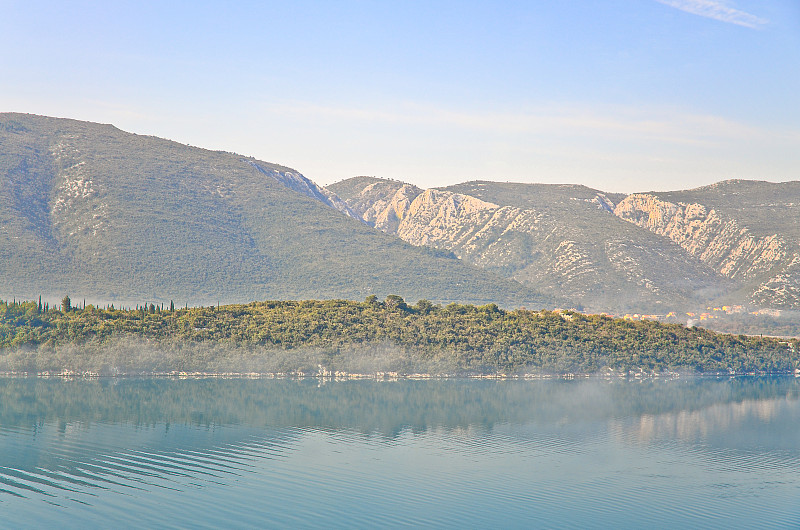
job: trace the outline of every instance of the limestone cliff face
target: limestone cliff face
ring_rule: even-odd
[[[654,235],[647,236],[653,245],[631,243],[628,232],[639,231],[610,214],[614,204],[604,196],[568,199],[566,203],[580,212],[581,222],[544,209],[502,205],[466,194],[434,189],[424,191],[395,181],[369,180],[361,190],[349,190],[348,206],[367,222],[414,245],[434,247],[451,251],[459,258],[535,288],[554,297],[567,299],[590,308],[608,310],[612,308],[654,306],[675,300],[686,301],[696,292],[713,288],[717,281],[713,271],[688,259],[685,252],[673,243],[659,244],[662,239]],[[687,275],[674,282],[674,270],[686,271]],[[598,225],[608,237],[597,240]]]
[[[568,233],[560,233],[553,221],[541,212],[508,206],[502,206],[467,195],[431,189],[419,195],[413,202],[398,227],[397,235],[411,244],[431,246],[451,250],[457,256],[478,266],[493,270],[554,295],[568,294],[573,297],[584,297],[592,286],[598,283],[598,265],[585,245],[568,237]]]
[[[403,239],[417,246],[424,245],[452,247],[463,245],[473,234],[474,228],[483,224],[500,206],[465,195],[429,189],[417,196],[409,206],[395,232]]]
[[[759,283],[752,293],[751,302],[778,307],[800,307],[795,281],[799,256],[791,244],[778,235],[756,236],[746,227],[741,226],[737,221],[701,204],[693,203],[671,203],[649,194],[635,194],[627,197],[616,206],[613,213],[621,218],[672,240],[703,263],[707,264],[720,274],[743,285],[753,282]]]
[[[474,181],[427,192],[405,183],[368,177],[357,177],[334,185],[349,207],[367,223],[412,243],[450,250],[461,259],[556,296],[560,295],[591,308],[610,308],[618,313],[621,307],[648,305],[658,307],[703,306],[709,304],[749,304],[777,308],[800,309],[800,219],[797,207],[800,182],[774,183],[747,181],[730,181],[691,190],[633,195],[607,194],[584,186],[501,183]]]
[[[461,259],[523,283],[539,291],[584,307],[618,312],[647,307],[674,310],[712,303],[746,303],[775,308],[800,308],[800,246],[792,229],[794,194],[790,185],[782,195],[756,182],[746,189],[741,185],[675,192],[676,200],[667,200],[668,194],[607,194],[584,187],[563,185],[523,185],[477,181],[442,189],[423,190],[402,182],[363,177],[337,184],[349,208],[371,225],[415,245],[447,249]]]
[[[364,189],[356,206],[364,221],[387,233],[395,233],[401,221],[406,214],[415,198],[423,191],[413,185],[398,183],[391,183],[388,187],[384,184],[374,183]]]

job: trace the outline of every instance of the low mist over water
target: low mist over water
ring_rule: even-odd
[[[201,372],[219,374],[268,374],[298,372],[315,374],[321,369],[351,373],[399,372],[404,374],[423,373],[443,374],[464,371],[454,356],[439,356],[434,358],[417,349],[399,346],[387,341],[359,345],[345,348],[303,347],[288,349],[259,345],[238,346],[230,343],[179,342],[167,343],[150,342],[134,337],[125,337],[102,343],[65,344],[56,346],[30,346],[3,352],[0,356],[0,373],[23,372],[33,374],[46,372],[57,373],[64,371],[83,373],[89,372],[103,376],[144,375],[174,372]]]
[[[125,526],[379,526],[560,527],[791,526],[800,523],[800,379],[787,377],[630,382],[572,381],[369,381],[174,379],[122,379],[72,380],[29,378],[0,378],[0,513],[8,526],[95,526],[113,523]]]

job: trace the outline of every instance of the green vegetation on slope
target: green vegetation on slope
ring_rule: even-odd
[[[41,369],[26,347],[38,347],[37,353],[48,357],[51,369],[73,368],[86,353],[106,346],[112,348],[121,340],[136,338],[150,349],[181,349],[180,365],[170,369],[206,369],[222,356],[234,356],[239,360],[268,351],[280,356],[282,367],[317,370],[317,363],[334,370],[352,366],[347,359],[354,351],[373,355],[400,350],[401,370],[412,370],[418,360],[422,366],[461,372],[512,372],[531,370],[554,372],[594,372],[604,369],[661,371],[668,370],[749,372],[753,371],[786,372],[797,366],[800,341],[782,342],[778,339],[717,334],[704,329],[649,321],[633,322],[596,315],[521,310],[503,311],[493,304],[482,306],[452,304],[442,307],[423,300],[410,307],[399,296],[391,295],[382,303],[372,296],[362,303],[341,300],[255,302],[245,305],[168,310],[153,307],[131,310],[93,308],[42,311],[36,302],[0,303],[0,368],[21,369],[22,361]],[[137,343],[131,343],[131,355],[136,355]],[[211,350],[198,349],[198,345],[209,346]]]
[[[171,298],[192,304],[227,303],[264,299],[346,298],[361,299],[375,291],[383,296],[393,292],[412,299],[537,306],[547,305],[546,299],[519,284],[376,231],[312,197],[289,188],[283,181],[304,184],[303,176],[291,169],[231,153],[205,150],[154,137],[130,134],[108,125],[20,114],[0,114],[0,297],[59,296],[65,292],[79,292],[91,299],[130,304],[138,300],[167,301]]]

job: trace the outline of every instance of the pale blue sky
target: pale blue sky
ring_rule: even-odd
[[[580,183],[610,191],[688,188],[730,178],[800,180],[800,3],[796,0],[593,0],[414,2],[51,2],[0,0],[0,109],[112,123],[127,131],[159,136],[202,147],[227,150],[290,166],[322,184],[361,174],[395,178],[430,187],[475,179]]]

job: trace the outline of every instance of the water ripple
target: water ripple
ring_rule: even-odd
[[[225,422],[223,413],[204,413],[207,423],[192,420],[198,410],[219,410],[219,398],[209,391],[206,406],[191,391],[175,400],[186,421],[70,421],[52,417],[23,426],[0,426],[0,526],[102,526],[110,520],[123,527],[562,527],[791,527],[800,522],[800,436],[798,400],[784,391],[762,398],[750,392],[746,399],[730,400],[717,384],[686,397],[684,387],[674,389],[679,408],[670,408],[634,387],[614,387],[625,399],[616,404],[593,386],[589,413],[581,413],[581,404],[543,400],[541,386],[511,385],[509,395],[526,407],[544,407],[545,413],[518,411],[506,415],[504,400],[491,405],[490,398],[508,387],[495,384],[482,399],[495,412],[459,416],[456,422],[437,412],[447,383],[386,386],[347,384],[344,403],[324,399],[336,386],[321,389],[279,384],[280,393],[298,392],[305,408],[328,412],[293,414],[292,409],[280,409],[260,393],[270,385],[247,383],[265,409],[246,412],[259,420]],[[403,400],[387,398],[385,407],[374,412],[367,404],[383,388],[404,398],[412,395],[421,410],[399,413],[397,422],[390,419]],[[454,384],[450,403],[464,404],[475,385]],[[213,387],[226,397],[241,387],[226,383]],[[649,403],[645,412],[632,412],[630,399]],[[545,396],[564,396],[562,386],[546,388]],[[361,404],[348,417],[346,402]],[[605,405],[622,407],[622,411],[601,411]],[[188,390],[207,383],[186,381]],[[524,399],[525,392],[535,392],[535,399]],[[362,389],[369,399],[358,401]]]

